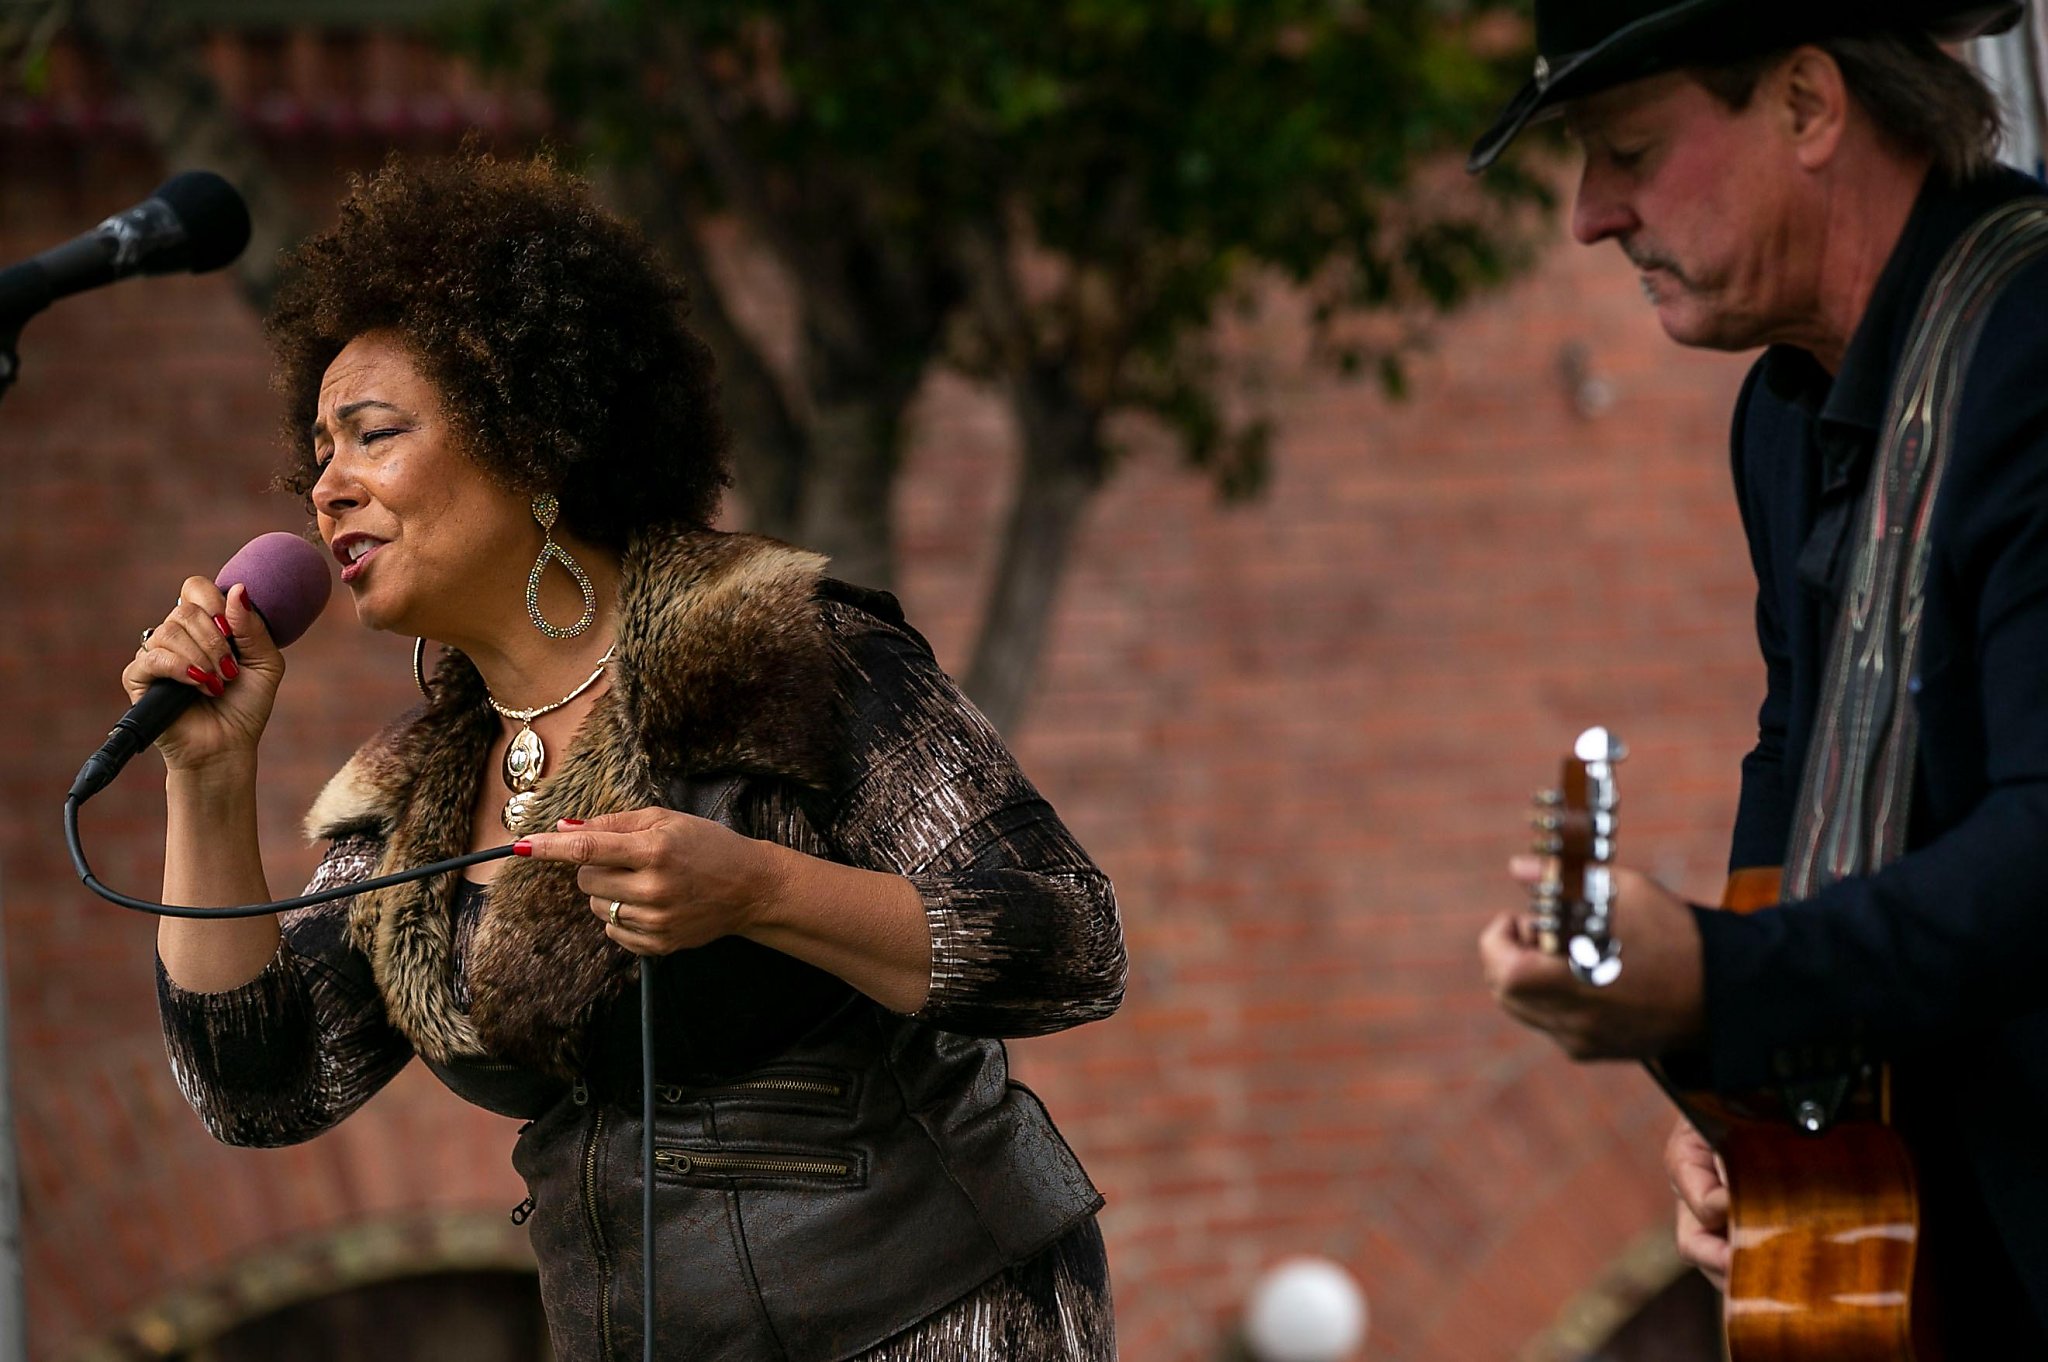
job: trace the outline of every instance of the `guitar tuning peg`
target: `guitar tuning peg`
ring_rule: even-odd
[[[1533,797],[1533,803],[1539,807],[1552,808],[1562,805],[1563,801],[1563,793],[1554,787],[1537,790]]]
[[[1556,814],[1548,813],[1539,813],[1530,818],[1530,827],[1542,832],[1549,832],[1557,830],[1561,825],[1561,820]]]
[[[1595,726],[1581,733],[1574,745],[1574,754],[1580,761],[1617,763],[1624,760],[1628,754],[1626,744],[1616,735],[1604,727]]]

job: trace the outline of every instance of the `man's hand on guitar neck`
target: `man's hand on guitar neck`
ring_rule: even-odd
[[[1552,1037],[1573,1060],[1647,1058],[1659,1056],[1699,1038],[1704,1025],[1701,945],[1689,906],[1637,871],[1614,869],[1613,936],[1624,944],[1623,968],[1615,982],[1598,989],[1574,979],[1564,959],[1540,951],[1527,918],[1504,913],[1487,926],[1478,943],[1487,984],[1504,1010],[1517,1020]],[[1542,858],[1526,854],[1512,858],[1509,873],[1523,885],[1535,885],[1545,870]]]
[[[1677,1202],[1675,1239],[1680,1258],[1700,1270],[1724,1296],[1732,1253],[1728,1233],[1730,1201],[1722,1168],[1713,1150],[1687,1119],[1681,1117],[1667,1142],[1663,1161]]]

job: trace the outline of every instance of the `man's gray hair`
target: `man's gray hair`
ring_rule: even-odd
[[[1886,31],[1825,39],[1814,44],[1834,58],[1850,95],[1871,117],[1881,134],[1901,149],[1929,157],[1937,171],[1956,184],[1978,177],[1993,168],[2003,120],[1995,97],[1977,71],[1951,56],[1924,33]],[[1790,52],[1780,51],[1724,65],[1692,68],[1691,75],[1726,106],[1737,111],[1747,107],[1763,77],[1783,62]]]

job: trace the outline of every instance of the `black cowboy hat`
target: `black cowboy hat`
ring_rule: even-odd
[[[1681,66],[1736,59],[1840,34],[1888,29],[1922,31],[1946,42],[2009,29],[2023,11],[2017,0],[1747,0],[1685,0],[1671,5],[1639,0],[1535,0],[1535,28],[1538,53],[1533,76],[1471,152],[1467,169],[1475,174],[1489,166],[1530,120],[1563,102]]]

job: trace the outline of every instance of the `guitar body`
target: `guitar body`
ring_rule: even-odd
[[[1923,1238],[1918,1183],[1911,1154],[1903,1138],[1887,1123],[1885,1082],[1880,1076],[1878,1093],[1820,1135],[1805,1134],[1765,1099],[1744,1103],[1696,1093],[1679,1094],[1681,1105],[1713,1142],[1728,1174],[1732,1258],[1725,1315],[1730,1362],[1939,1362],[1922,1264]],[[1747,912],[1779,901],[1777,871],[1750,870],[1731,876],[1723,907]]]
[[[1918,1279],[1922,1240],[1916,1180],[1910,1154],[1896,1132],[1876,1121],[1844,1120],[1820,1136],[1808,1136],[1784,1122],[1748,1122],[1729,1128],[1717,1146],[1728,1174],[1732,1260],[1724,1311],[1731,1362],[1936,1362]]]

